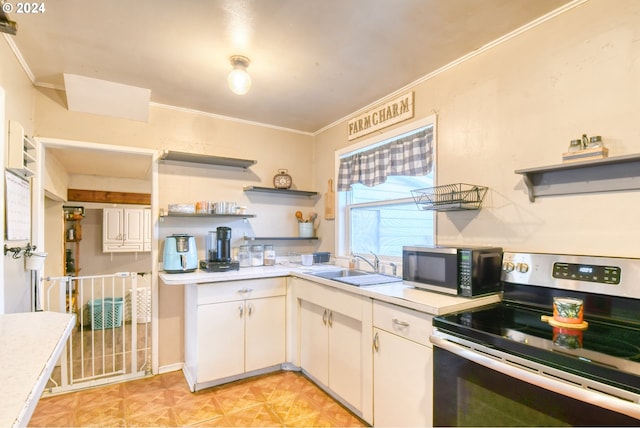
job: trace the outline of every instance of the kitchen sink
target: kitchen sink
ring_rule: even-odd
[[[402,279],[397,277],[382,274],[363,271],[352,269],[344,269],[342,270],[321,272],[313,273],[312,275],[328,279],[355,286],[370,286],[403,281]]]
[[[371,273],[354,269],[343,269],[341,270],[335,270],[320,272],[313,273],[313,275],[328,279],[334,279],[348,277],[369,275]]]

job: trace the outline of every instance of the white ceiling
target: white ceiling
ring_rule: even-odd
[[[64,89],[63,72],[150,89],[152,102],[189,109],[310,133],[315,133],[467,54],[566,4],[569,0],[184,0],[56,0],[45,2],[46,12],[38,14],[8,14],[18,25],[17,35],[10,36],[31,73],[35,85]],[[246,55],[251,61],[249,69],[253,82],[250,92],[243,96],[234,95],[227,87],[227,75],[231,69],[229,57],[235,54]]]
[[[151,156],[149,155],[111,151],[107,151],[100,149],[56,146],[47,148],[47,156],[53,156],[66,170],[68,174],[94,176],[126,178],[144,180],[149,180],[151,176]]]

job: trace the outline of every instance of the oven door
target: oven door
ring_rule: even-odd
[[[553,369],[490,348],[480,349],[480,345],[436,331],[431,338],[434,348],[434,401],[433,406],[434,426],[587,426],[591,425],[618,426],[638,426],[640,422],[640,404],[636,395],[597,383],[606,393],[591,391],[585,386],[557,379]],[[522,364],[536,367],[524,369]]]

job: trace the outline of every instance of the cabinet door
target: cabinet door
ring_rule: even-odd
[[[417,426],[426,427],[432,425],[432,413],[433,397],[432,388],[433,352],[431,348],[403,338],[374,327],[374,340],[376,345],[374,349],[374,426]]]
[[[140,245],[140,251],[142,247],[144,235],[144,213],[143,209],[124,209],[124,227],[123,240],[125,245]]]
[[[283,363],[285,359],[285,296],[246,300],[245,304],[245,371],[251,371]]]
[[[197,330],[197,382],[205,382],[244,373],[244,318],[245,304],[241,301],[230,302],[202,305],[198,305]]]
[[[124,218],[122,209],[105,208],[103,211],[103,243],[106,244],[116,244],[114,245],[122,244],[123,240],[122,234],[124,229]]]
[[[362,322],[331,310],[329,316],[329,387],[346,401],[357,409],[362,408],[362,335]]]
[[[301,367],[303,368],[319,382],[327,386],[329,385],[328,358],[328,311],[324,308],[304,300],[301,300],[301,307],[300,320],[301,326],[300,353]]]
[[[145,208],[143,212],[143,219],[144,217],[143,226],[143,251],[151,251],[152,224],[151,217],[151,209]]]

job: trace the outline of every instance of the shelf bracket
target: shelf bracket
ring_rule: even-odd
[[[531,177],[530,174],[523,174],[523,179],[524,183],[527,188],[529,200],[531,203],[535,202],[534,187],[534,185]]]

